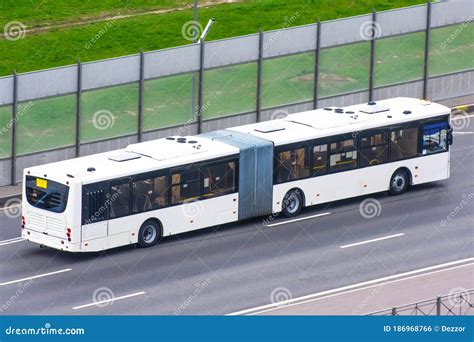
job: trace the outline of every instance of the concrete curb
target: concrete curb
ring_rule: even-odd
[[[460,115],[464,113],[470,113],[474,112],[474,104],[467,104],[469,105],[464,105],[456,106],[452,108],[452,114],[455,115]]]

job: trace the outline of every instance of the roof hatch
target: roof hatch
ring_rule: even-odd
[[[124,162],[126,161],[133,160],[141,158],[142,157],[138,154],[129,152],[125,152],[109,157],[109,161],[110,160],[118,162]]]
[[[360,112],[368,114],[374,114],[389,111],[390,108],[387,106],[383,104],[379,104],[375,102],[369,102],[368,104],[364,105],[362,105],[359,109]]]
[[[268,133],[285,130],[286,128],[286,124],[283,122],[274,122],[270,121],[270,122],[260,125],[258,126],[260,127],[255,128],[255,131],[262,133]]]

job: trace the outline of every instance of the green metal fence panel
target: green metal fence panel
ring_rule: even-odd
[[[192,106],[193,75],[195,79],[195,84],[194,88],[195,94],[194,98],[196,103],[197,95],[198,81],[197,74],[193,73],[189,73],[181,75],[165,77],[151,80],[145,80],[144,85],[143,126],[144,131],[148,131],[161,128],[179,125],[192,122],[196,120]]]
[[[81,96],[81,143],[89,142],[131,134],[137,133],[138,129],[138,84],[129,84],[125,85],[83,92]]]
[[[11,106],[0,107],[0,158],[5,158],[11,156],[11,147],[12,137],[11,137],[13,121],[12,120],[12,110]]]
[[[75,140],[74,134],[70,134],[75,131],[75,113],[76,99],[75,95],[68,95],[32,101],[26,101],[18,104],[17,111],[17,154],[20,155],[73,145]]]
[[[429,66],[429,72],[431,76],[441,75],[459,71],[474,69],[474,23],[470,22],[463,22],[465,23],[440,28],[432,29],[431,34],[431,44]]]
[[[325,97],[350,92],[368,89],[370,69],[370,42],[358,43],[331,48],[326,48],[321,50],[320,65],[319,97]]]
[[[314,92],[315,58],[315,53],[305,53],[301,54],[263,60],[262,81],[262,107],[267,108],[287,104],[312,100]]]
[[[209,119],[247,112],[254,111],[256,107],[257,77],[257,63],[252,62],[228,67],[208,70],[204,71],[202,112],[204,120]]]
[[[421,79],[423,78],[423,69],[425,32],[418,32],[416,33],[380,39],[376,41],[375,66],[375,86],[377,87],[404,82]]]

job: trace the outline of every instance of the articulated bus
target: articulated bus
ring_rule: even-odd
[[[37,244],[71,252],[99,251],[131,244],[147,247],[155,245],[162,237],[260,216],[282,214],[287,217],[297,216],[304,207],[384,191],[396,196],[414,185],[446,179],[450,176],[450,146],[452,142],[449,108],[432,102],[409,98],[396,98],[341,108],[333,107],[292,114],[286,118],[225,129],[193,136],[174,136],[130,145],[124,149],[25,169],[22,211],[22,237]]]

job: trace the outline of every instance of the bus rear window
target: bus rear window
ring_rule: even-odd
[[[26,176],[26,195],[28,203],[34,207],[57,213],[61,213],[65,211],[68,198],[69,188],[65,185],[52,181],[30,176]]]

